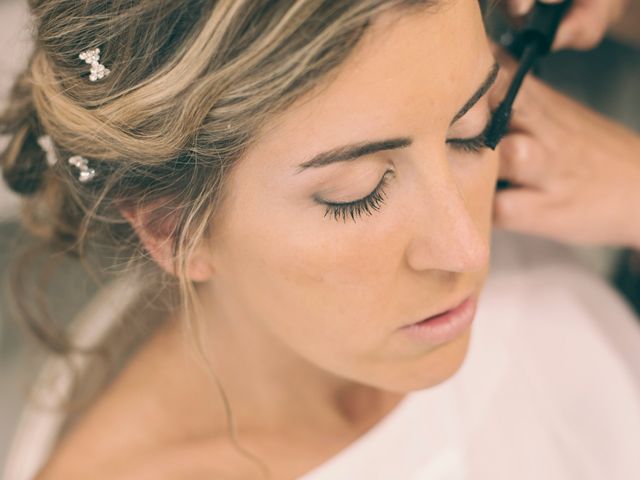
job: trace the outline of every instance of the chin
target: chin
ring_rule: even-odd
[[[439,346],[418,358],[414,358],[410,365],[404,365],[402,369],[402,375],[395,378],[393,387],[387,389],[400,393],[405,393],[434,387],[453,377],[461,368],[467,355],[471,334],[471,326],[464,333],[454,340]]]

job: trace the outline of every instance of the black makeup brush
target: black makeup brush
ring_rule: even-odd
[[[552,45],[559,25],[572,0],[565,0],[564,2],[555,4],[548,4],[537,1],[525,21],[524,25],[515,38],[512,50],[520,59],[520,63],[505,97],[493,114],[492,121],[485,135],[485,143],[489,148],[494,149],[507,130],[514,100],[526,74],[540,57],[548,53]]]

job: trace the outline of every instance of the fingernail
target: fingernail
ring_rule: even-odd
[[[527,13],[532,7],[533,1],[527,0],[512,0],[509,4],[509,9],[511,14],[517,16],[521,16]]]

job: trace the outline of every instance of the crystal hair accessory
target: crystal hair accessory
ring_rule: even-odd
[[[89,79],[93,82],[104,77],[109,76],[110,70],[106,68],[103,64],[99,63],[100,55],[100,48],[95,48],[84,51],[79,54],[79,58],[83,60],[88,64],[91,64],[90,75]]]
[[[89,181],[95,177],[96,173],[95,169],[89,168],[87,160],[79,155],[75,155],[68,159],[68,163],[78,168],[80,172],[78,178],[80,182],[84,183]],[[43,135],[37,138],[37,142],[46,154],[47,163],[51,167],[55,165],[58,161],[58,159],[54,149],[53,141],[49,135]]]
[[[79,176],[78,178],[80,182],[85,183],[89,181],[95,177],[96,171],[93,169],[88,167],[88,161],[84,158],[78,155],[74,155],[68,159],[68,163],[76,167],[80,170]]]
[[[54,148],[53,143],[49,135],[43,135],[38,137],[37,141],[42,149],[46,154],[47,163],[50,167],[56,164],[58,160]]]

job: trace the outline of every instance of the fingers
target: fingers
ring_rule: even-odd
[[[514,188],[496,192],[493,208],[493,222],[495,226],[503,229],[529,233],[535,233],[537,229],[537,225],[544,216],[544,198],[542,194],[534,190],[522,188]]]
[[[525,14],[530,10],[534,3],[534,0],[510,0],[508,3],[508,8],[510,13],[515,16],[521,16]]]
[[[505,229],[533,233],[538,227],[544,211],[547,197],[545,185],[552,176],[548,162],[549,157],[546,153],[542,144],[531,134],[525,133],[512,132],[505,137],[499,145],[499,164],[498,179],[507,180],[516,186],[503,190],[497,191],[495,196],[493,218],[496,226]]]
[[[604,36],[609,26],[615,21],[621,17],[628,6],[630,0],[575,0],[560,25],[551,50],[557,50],[567,48],[586,50],[597,46]],[[536,0],[508,0],[507,5],[510,15],[518,19],[529,13]],[[564,0],[538,0],[542,3],[551,4],[560,3]]]
[[[602,2],[588,2],[576,3],[569,11],[559,27],[551,50],[556,50],[570,47],[575,49],[586,50],[595,47],[605,35],[608,24],[608,17],[606,9],[606,4]]]
[[[500,143],[499,154],[499,178],[510,181],[512,183],[536,189],[542,189],[546,180],[549,176],[549,169],[547,163],[547,155],[544,154],[542,145],[529,135],[520,133],[515,133],[506,136]]]
[[[536,0],[510,0],[508,5],[509,11],[512,15],[516,16],[520,16],[524,15],[530,11],[534,4]],[[560,3],[564,0],[540,0],[541,3],[554,4]]]

